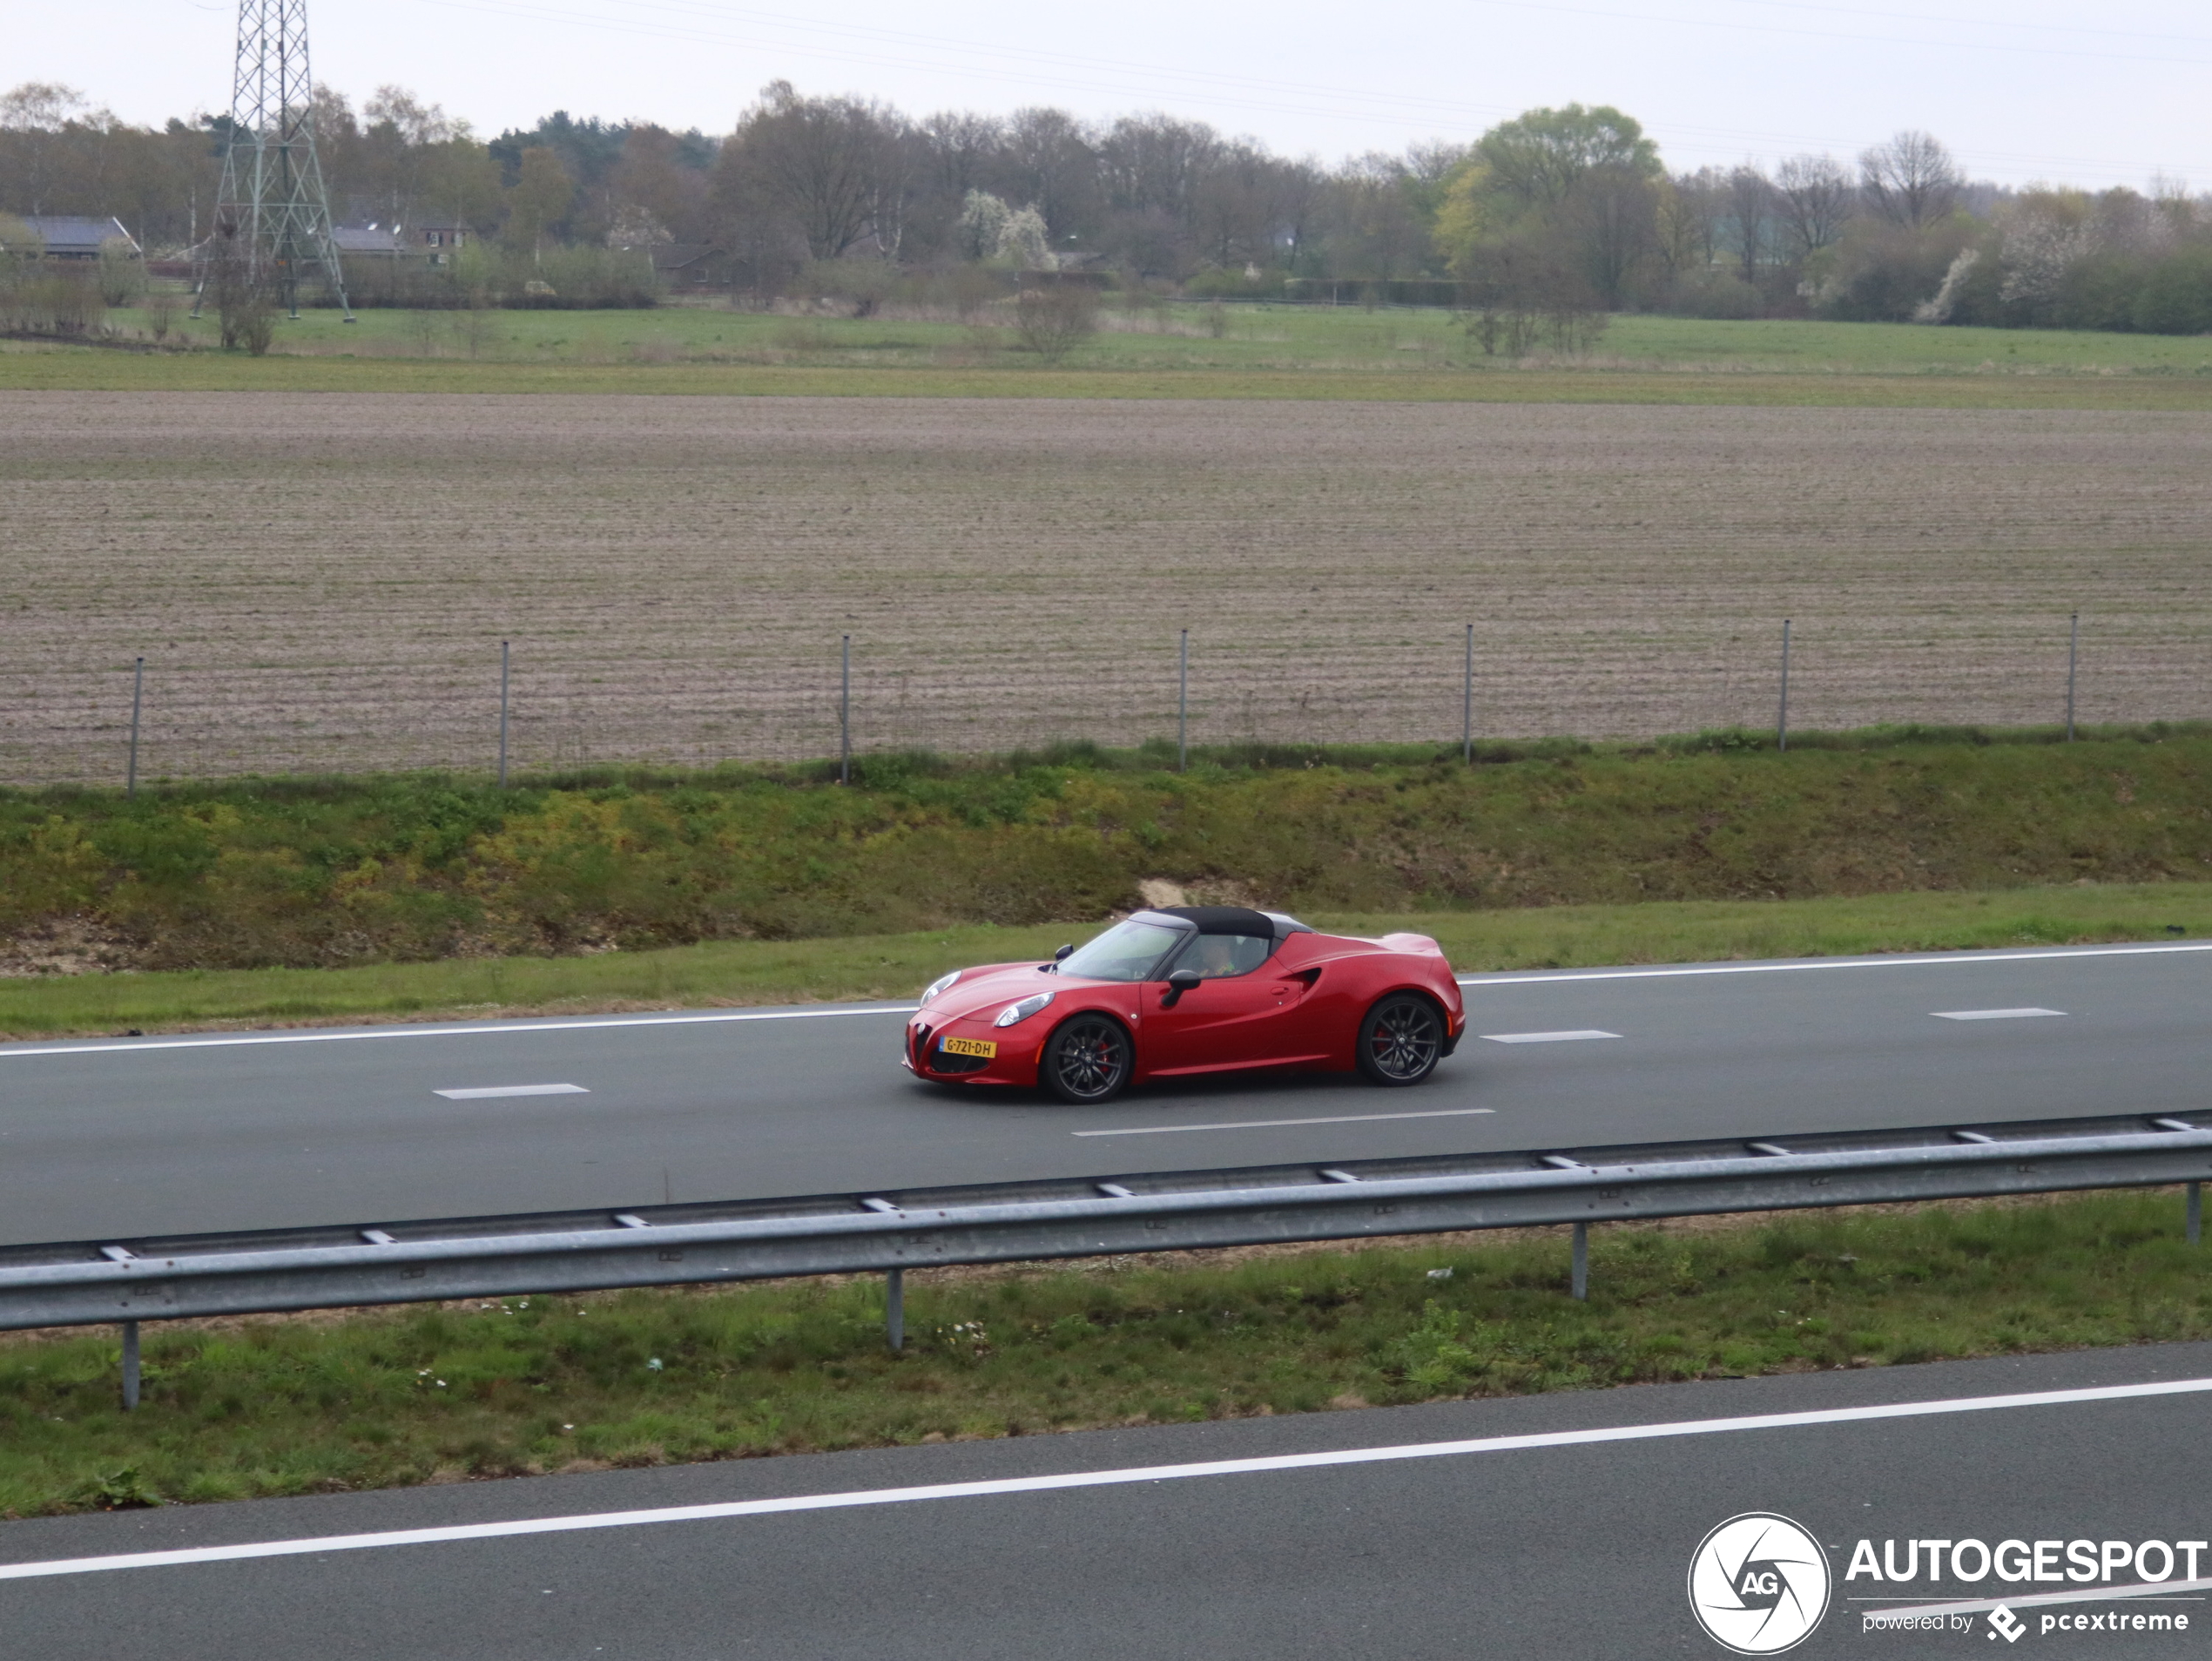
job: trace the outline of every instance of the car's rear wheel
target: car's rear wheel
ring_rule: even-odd
[[[1360,1070],[1371,1083],[1389,1086],[1412,1085],[1424,1081],[1434,1070],[1442,1055],[1446,1028],[1442,1016],[1433,1002],[1416,993],[1395,993],[1379,999],[1362,1021],[1358,1037],[1357,1061]]]
[[[1133,1046],[1127,1030],[1108,1016],[1082,1013],[1064,1023],[1046,1043],[1040,1064],[1040,1083],[1061,1100],[1075,1104],[1096,1104],[1111,1099],[1126,1085],[1133,1068]]]

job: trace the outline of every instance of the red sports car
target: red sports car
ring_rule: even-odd
[[[1457,1044],[1466,1023],[1460,990],[1435,941],[1408,933],[1372,940],[1325,935],[1281,913],[1217,905],[1139,910],[1080,948],[1063,947],[1052,962],[1001,964],[953,971],[930,984],[907,1030],[903,1063],[922,1079],[961,1084],[1041,1086],[1069,1103],[1102,1104],[1134,1082],[1261,1066],[1360,1072],[1379,1085],[1420,1084]]]

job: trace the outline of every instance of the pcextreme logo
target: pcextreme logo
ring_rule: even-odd
[[[1711,1530],[1695,1550],[1689,1574],[1689,1597],[1696,1617],[1709,1637],[1738,1655],[1777,1655],[1795,1647],[1813,1631],[1827,1610],[1831,1594],[1830,1569],[1821,1544],[1806,1530],[1787,1517],[1754,1511],[1730,1518]]]

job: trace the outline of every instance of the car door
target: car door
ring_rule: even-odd
[[[1170,1004],[1163,982],[1148,983],[1140,1043],[1145,1070],[1155,1075],[1201,1072],[1284,1060],[1295,1047],[1291,1028],[1305,982],[1276,973],[1272,940],[1238,935],[1200,935],[1160,972],[1163,976],[1178,968],[1196,968],[1204,978]]]

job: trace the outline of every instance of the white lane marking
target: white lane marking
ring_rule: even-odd
[[[2189,1394],[2212,1391],[2212,1377],[2189,1380],[1646,1424],[1208,1462],[620,1511],[0,1564],[2,1580],[526,1536],[788,1513],[1498,1453]]]
[[[2074,1590],[1970,1601],[1866,1610],[1863,1612],[1878,1624],[1939,1615],[1981,1613],[2003,1606],[2021,1607],[2134,1598],[2151,1600],[2171,1598],[2180,1601],[2203,1601],[2186,1595],[2212,1589],[2212,1577],[2153,1583],[2140,1583],[2107,1589]],[[1851,1599],[1856,1603],[1873,1600]]]
[[[2037,1007],[2024,1007],[1932,1012],[1932,1017],[1953,1021],[2001,1020],[2064,1016],[2067,1012]]]
[[[1313,1124],[1330,1124],[1491,1114],[1496,1111],[1486,1108],[1465,1108],[1461,1109],[1320,1117],[1313,1117],[1150,1127],[1136,1127],[1072,1131],[1076,1137],[1100,1137],[1237,1130],[1247,1128],[1273,1128]]]
[[[469,1027],[431,1026],[391,1030],[335,1030],[95,1043],[0,1046],[0,1060],[21,1057],[378,1039],[417,1038],[858,1016],[912,1013],[919,1005],[901,1004],[772,1011],[684,1012],[654,1016],[525,1022]],[[1540,971],[1457,979],[1460,986],[1542,985],[1554,982],[1886,967],[2021,962],[2087,957],[2212,951],[2212,942],[2176,944],[2074,948],[2010,953],[1951,953],[1931,955],[1886,955],[1861,958],[1568,971]]]
[[[1964,965],[2124,955],[2212,952],[2212,942],[2058,949],[2016,952],[1958,952],[1931,955],[1881,955],[1853,958],[1560,971],[1529,971],[1497,976],[1457,978],[1460,986],[1540,985],[1568,982],[1942,965]]]
[[[590,1093],[587,1088],[570,1084],[543,1084],[447,1089],[435,1090],[433,1094],[451,1100],[465,1100]]]
[[[388,1030],[338,1030],[37,1046],[0,1046],[0,1060],[24,1057],[384,1039],[409,1039],[520,1033],[819,1018],[838,1016],[912,1014],[918,1005],[835,1006],[794,1010],[685,1012],[656,1016],[523,1022],[468,1027],[438,1026]]]
[[[1617,1038],[1622,1035],[1600,1030],[1567,1030],[1478,1035],[1484,1040],[1503,1043],[1534,1043]]]

